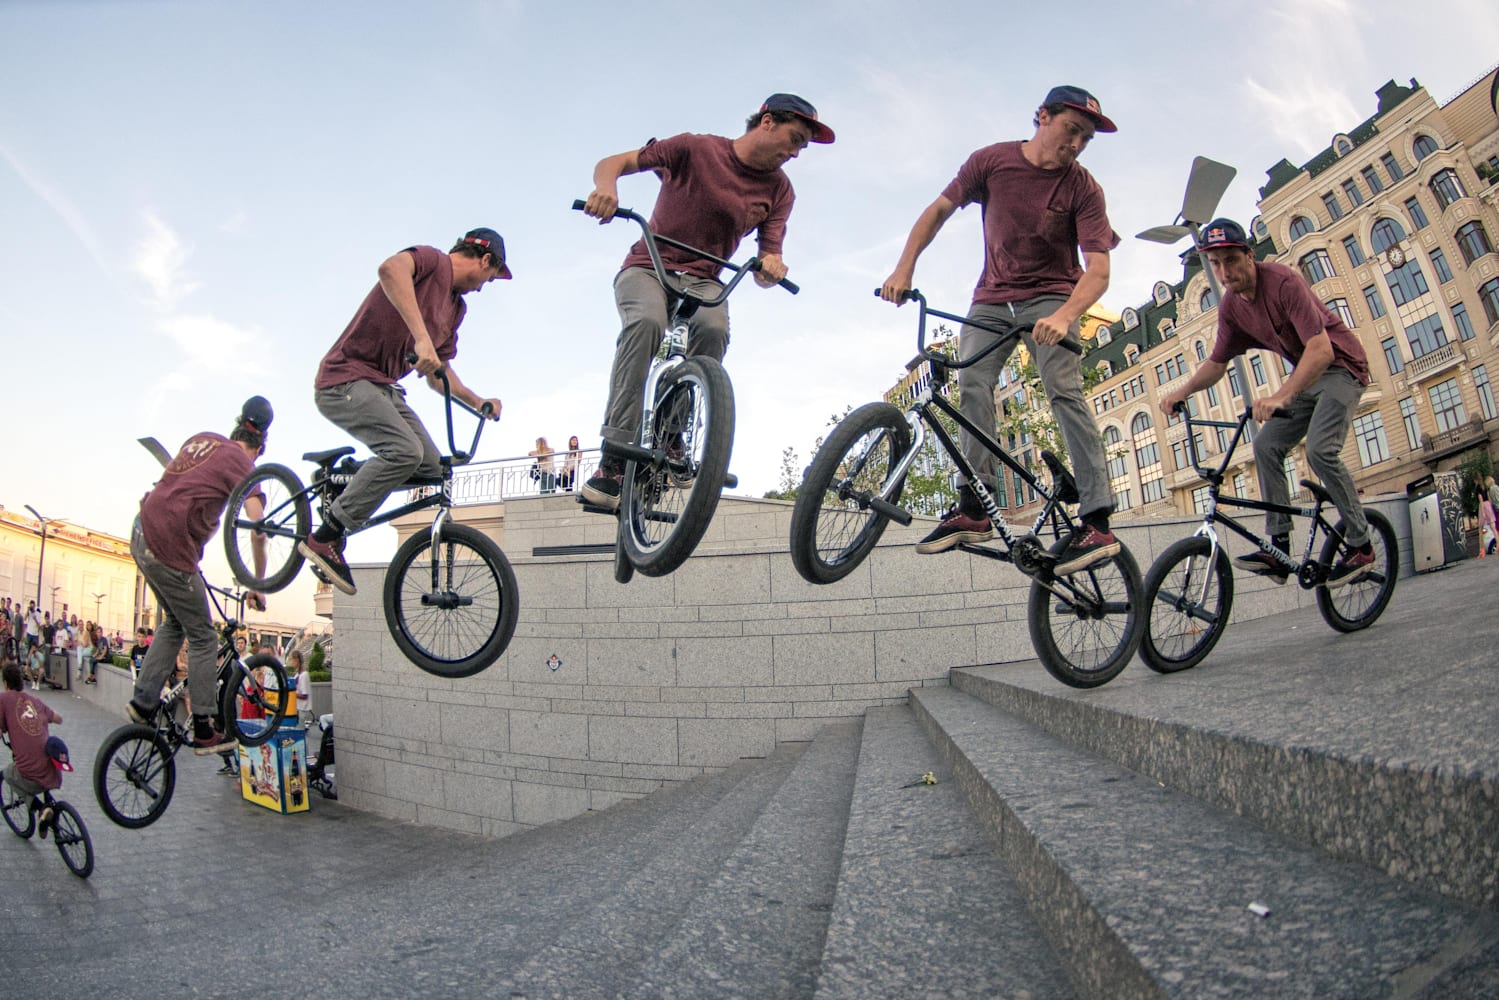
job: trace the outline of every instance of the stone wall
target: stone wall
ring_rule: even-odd
[[[339,738],[337,771],[341,802],[391,817],[488,835],[502,835],[649,793],[662,785],[770,752],[777,742],[809,739],[822,725],[905,699],[911,687],[945,684],[951,667],[1035,659],[1026,624],[1027,583],[1011,566],[962,553],[918,557],[910,545],[932,528],[929,519],[890,529],[871,558],[844,581],[824,588],[805,583],[787,555],[790,503],[727,498],[695,556],[671,576],[615,584],[612,554],[533,555],[539,548],[612,544],[614,519],[582,511],[569,495],[513,501],[478,511],[475,521],[500,540],[516,571],[523,603],[516,635],[502,659],[474,678],[453,681],[430,676],[406,661],[389,638],[381,605],[384,566],[356,566],[359,595],[336,597],[334,615],[339,651],[333,695]],[[1313,593],[1238,576],[1234,619],[1252,618],[1314,604]],[[1195,529],[1196,518],[1116,526],[1144,573],[1157,552]],[[1379,505],[1394,519],[1404,552],[1409,553],[1409,521],[1402,497]],[[1233,538],[1230,553],[1246,549]]]

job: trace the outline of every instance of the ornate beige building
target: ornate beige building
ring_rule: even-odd
[[[146,621],[154,609],[149,609],[149,593],[137,572],[126,539],[61,521],[48,520],[46,527],[46,547],[42,553],[42,523],[26,514],[0,506],[0,594],[21,602],[38,601],[38,607],[56,617],[66,615],[102,623],[110,635],[132,633],[137,621]]]

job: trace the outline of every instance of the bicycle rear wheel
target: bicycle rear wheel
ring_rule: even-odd
[[[270,740],[286,716],[291,689],[283,666],[277,657],[267,654],[255,654],[239,664],[231,665],[227,680],[220,688],[220,710],[226,731],[243,745],[258,746]]]
[[[842,579],[860,565],[877,543],[890,519],[870,508],[870,500],[883,492],[910,445],[910,430],[900,410],[888,403],[876,402],[857,408],[841,421],[819,450],[807,470],[796,499],[791,524],[790,548],[793,564],[803,578],[812,583],[827,584]],[[890,500],[898,501],[901,487],[897,487]]]
[[[34,831],[36,822],[35,815],[32,810],[30,796],[22,794],[11,785],[9,781],[0,778],[0,806],[7,824],[18,837],[29,838]]]
[[[256,591],[273,592],[281,590],[293,580],[303,564],[304,558],[297,550],[297,542],[309,535],[311,518],[310,503],[301,483],[293,471],[279,464],[266,464],[257,467],[230,495],[225,511],[222,530],[227,560],[234,576],[242,585]],[[259,532],[252,527],[256,522],[244,509],[245,501],[258,492],[264,496],[265,506]],[[260,575],[254,572],[253,541],[257,535],[263,537],[266,550],[265,570]]]
[[[1066,577],[1056,577],[1047,581],[1052,589],[1039,580],[1033,581],[1029,601],[1029,625],[1034,647],[1043,666],[1059,681],[1075,688],[1092,688],[1107,683],[1123,671],[1138,648],[1145,619],[1141,599],[1143,589],[1137,564],[1127,548],[1122,547],[1114,557]],[[1071,539],[1064,536],[1050,551],[1059,555]]]
[[[1233,600],[1233,582],[1231,561],[1221,546],[1211,560],[1212,542],[1207,538],[1199,536],[1176,541],[1151,565],[1143,585],[1145,622],[1140,649],[1141,657],[1150,668],[1164,674],[1194,668],[1212,650],[1227,627]]]
[[[1375,556],[1374,564],[1343,586],[1331,590],[1326,585],[1315,588],[1319,610],[1329,625],[1337,631],[1346,633],[1363,629],[1374,623],[1386,608],[1395,590],[1399,569],[1398,545],[1393,528],[1387,518],[1378,511],[1366,508],[1365,512]],[[1340,555],[1340,537],[1345,529],[1344,523],[1338,522],[1337,535],[1328,537],[1322,549],[1320,560],[1323,566],[1330,569]]]
[[[159,733],[148,726],[128,725],[113,732],[100,748],[93,775],[96,800],[107,817],[120,826],[136,830],[154,823],[164,812],[170,803],[175,787],[175,766],[173,753]]]
[[[708,527],[721,495],[732,448],[735,416],[731,382],[720,364],[709,357],[690,358],[663,376],[653,417],[650,441],[671,455],[666,461],[651,463],[627,463],[619,511],[625,554],[636,570],[647,576],[662,576],[675,570],[690,556]]]
[[[443,523],[435,550],[430,529],[413,534],[398,550],[385,578],[383,601],[388,628],[399,649],[419,668],[439,676],[454,678],[470,676],[487,668],[503,653],[513,635],[518,617],[519,595],[515,576],[506,556],[488,536],[469,526]]]
[[[91,838],[77,810],[67,802],[58,800],[53,803],[54,815],[51,835],[65,864],[73,874],[81,878],[88,878],[94,866],[94,856]]]

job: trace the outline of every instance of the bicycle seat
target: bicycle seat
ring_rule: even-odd
[[[1308,479],[1301,479],[1300,484],[1311,492],[1316,499],[1325,503],[1332,503],[1333,499],[1331,495],[1323,486]]]
[[[1044,463],[1050,471],[1053,479],[1056,499],[1063,503],[1073,504],[1080,502],[1080,497],[1075,480],[1072,474],[1052,452],[1044,450],[1040,453]]]
[[[323,451],[304,453],[302,458],[306,461],[321,465],[330,465],[339,458],[346,455],[352,455],[356,449],[352,446],[345,446],[340,448]]]

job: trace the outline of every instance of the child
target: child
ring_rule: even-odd
[[[308,729],[312,725],[313,719],[311,700],[310,676],[304,664],[302,654],[294,649],[289,652],[287,662],[288,668],[295,668],[295,685],[297,700],[304,729]]]

